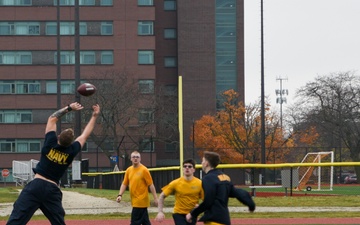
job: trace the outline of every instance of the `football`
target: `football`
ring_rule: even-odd
[[[80,85],[77,89],[77,91],[80,95],[85,96],[89,96],[93,95],[96,91],[97,90],[95,86],[93,84],[89,83],[84,83]]]

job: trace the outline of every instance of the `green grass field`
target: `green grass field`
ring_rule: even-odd
[[[337,193],[343,195],[324,196],[284,197],[255,197],[254,200],[258,207],[319,207],[360,207],[360,195],[356,195],[359,191],[360,186],[341,186],[335,188],[331,194]],[[360,217],[358,212],[286,212],[276,213],[272,212],[260,213],[232,213],[232,218],[293,218],[297,217],[304,218],[325,217],[329,218],[340,217]],[[73,191],[97,197],[103,197],[114,201],[118,193],[118,190],[114,190],[77,188],[70,188],[68,189],[62,189],[68,191]],[[11,203],[15,201],[18,195],[18,191],[17,188],[11,187],[0,188],[0,203]],[[107,214],[102,215],[68,215],[66,219],[80,219],[84,218],[89,219],[93,218],[95,219],[128,218],[130,215]],[[173,207],[174,197],[170,196],[165,199],[165,207]],[[229,206],[239,206],[240,203],[235,199],[230,199]],[[128,193],[123,194],[123,201],[130,201]],[[44,219],[44,216],[34,216],[34,219]],[[6,220],[8,217],[0,217],[0,220]],[[150,216],[155,217],[155,214]],[[329,194],[327,191],[325,194]]]

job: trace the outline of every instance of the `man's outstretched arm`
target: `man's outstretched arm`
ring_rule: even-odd
[[[47,124],[45,130],[45,134],[49,132],[50,131],[56,131],[56,124],[60,118],[70,111],[77,111],[83,109],[83,107],[80,103],[74,102],[65,107],[58,110],[51,115],[50,116],[48,119]]]
[[[96,120],[98,116],[100,113],[100,106],[97,104],[92,106],[93,110],[92,116],[89,121],[85,128],[84,129],[82,133],[79,137],[77,137],[75,141],[78,141],[81,145],[81,147],[83,147],[86,141],[92,132],[95,126]]]
[[[234,197],[239,201],[245,205],[248,206],[250,212],[253,212],[255,209],[255,203],[252,198],[250,194],[246,191],[242,189],[238,188],[235,188],[234,185],[230,191],[230,193],[229,197]]]

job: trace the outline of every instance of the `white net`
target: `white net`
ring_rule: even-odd
[[[299,184],[297,190],[301,190],[305,188],[313,190],[333,190],[333,166],[302,166],[298,167],[299,177]],[[301,163],[332,163],[334,159],[333,152],[312,152],[307,154],[304,158]]]

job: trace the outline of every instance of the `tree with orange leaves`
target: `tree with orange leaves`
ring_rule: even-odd
[[[261,122],[260,104],[256,105],[250,105],[245,107],[242,102],[238,101],[239,94],[233,90],[228,90],[221,95],[224,97],[223,110],[218,111],[215,115],[205,115],[199,120],[195,122],[195,145],[197,149],[200,149],[199,154],[202,153],[201,149],[215,151],[222,155],[222,161],[225,163],[260,163],[261,143],[260,145],[261,138],[260,134]],[[280,122],[276,114],[270,111],[269,105],[267,105],[265,116],[265,131],[265,138],[266,154],[265,158],[267,163],[279,163],[284,162],[284,157],[294,145],[292,138],[286,138],[283,130],[280,126]],[[279,149],[283,150],[280,153]]]

